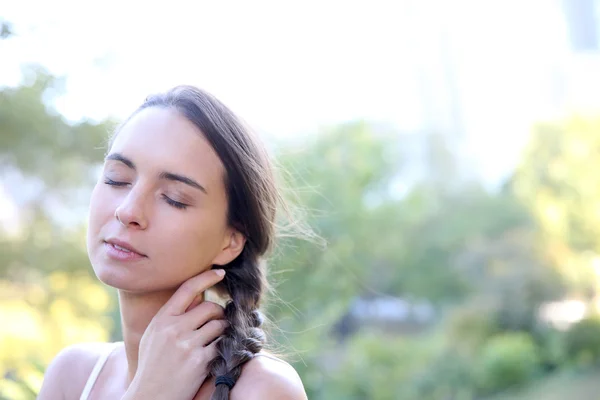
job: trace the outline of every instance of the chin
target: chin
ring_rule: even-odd
[[[108,286],[121,290],[136,292],[141,292],[151,290],[148,284],[143,278],[148,276],[137,266],[130,266],[124,265],[104,259],[99,260],[91,258],[91,262],[93,270],[98,280]]]
[[[136,285],[135,282],[136,281],[135,277],[130,277],[128,273],[121,268],[115,268],[115,266],[107,265],[104,263],[92,263],[94,272],[99,281],[100,281],[106,285],[121,290],[134,290]]]
[[[156,274],[152,274],[153,268],[149,268],[147,263],[124,264],[103,257],[99,260],[93,260],[92,265],[95,274],[99,281],[106,285],[122,291],[137,293],[146,293],[159,291],[176,289],[178,285],[174,284],[170,285],[164,277],[156,276]]]

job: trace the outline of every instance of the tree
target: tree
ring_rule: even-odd
[[[4,321],[12,321],[0,330],[0,375],[8,377],[0,382],[0,396],[15,399],[33,398],[37,392],[45,365],[66,345],[81,341],[106,340],[115,322],[107,312],[115,307],[110,293],[93,278],[85,249],[83,221],[85,202],[79,192],[90,189],[94,180],[94,170],[102,158],[102,144],[110,124],[96,124],[85,122],[73,125],[68,123],[49,105],[61,82],[38,67],[25,69],[25,84],[15,88],[1,88],[0,93],[0,166],[3,172],[2,183],[9,195],[19,193],[18,187],[34,188],[28,197],[18,198],[19,228],[15,233],[0,228],[0,318]],[[70,218],[78,223],[65,223],[72,209],[81,212]],[[6,185],[10,181],[15,187]]]
[[[520,166],[516,172],[512,183],[516,194],[522,198],[534,215],[544,235],[555,265],[580,294],[584,295],[595,289],[595,267],[599,263],[600,248],[600,181],[597,172],[600,167],[600,134],[600,118],[573,117],[562,122],[539,124],[535,129]]]

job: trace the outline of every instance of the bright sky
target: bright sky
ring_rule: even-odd
[[[471,152],[482,163],[481,170],[494,180],[513,167],[532,123],[541,116],[553,115],[556,109],[557,78],[561,77],[566,46],[565,31],[557,0],[385,0],[351,1],[305,0],[301,2],[269,1],[186,1],[150,2],[146,1],[0,0],[1,17],[13,23],[19,38],[0,42],[0,84],[18,84],[21,64],[32,62],[43,64],[54,73],[67,76],[66,95],[60,98],[56,107],[73,121],[84,116],[100,119],[110,115],[123,118],[140,104],[146,95],[185,82],[211,91],[260,131],[277,136],[297,136],[316,131],[318,127],[360,118],[393,123],[401,130],[415,130],[428,124],[444,128],[448,123],[449,85],[458,88],[455,92]],[[452,80],[445,80],[444,58],[452,66]],[[446,40],[447,50],[439,47]]]
[[[178,1],[161,2],[159,7],[148,6],[149,2],[112,0],[101,2],[59,0],[50,2],[19,0],[2,6],[3,15],[25,36],[3,50],[0,79],[14,83],[19,79],[18,65],[24,62],[41,62],[54,72],[68,75],[67,95],[59,104],[60,110],[73,119],[84,115],[101,118],[110,113],[122,118],[136,107],[148,93],[165,89],[178,83],[191,83],[211,91],[252,123],[269,132],[283,134],[314,129],[315,125],[362,117],[393,120],[402,106],[402,78],[403,62],[397,51],[402,28],[393,2],[298,2],[296,7],[281,1]]]

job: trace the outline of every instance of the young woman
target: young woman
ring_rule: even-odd
[[[48,368],[38,399],[154,399],[246,399],[305,399],[306,395],[298,375],[290,365],[261,351],[265,340],[259,306],[266,285],[262,259],[274,241],[276,212],[281,200],[266,151],[229,109],[212,96],[194,87],[179,86],[164,94],[150,97],[116,132],[111,141],[102,174],[91,196],[87,244],[89,257],[96,276],[104,283],[118,289],[124,342],[75,345],[62,350]],[[204,299],[203,292],[211,287],[228,301],[225,308]]]

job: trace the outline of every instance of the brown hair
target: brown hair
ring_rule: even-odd
[[[259,310],[262,297],[267,288],[265,265],[260,261],[273,245],[276,231],[276,212],[279,206],[284,205],[282,197],[277,189],[273,169],[266,150],[262,144],[231,110],[210,94],[192,86],[178,86],[162,94],[150,96],[137,111],[150,107],[174,108],[200,129],[221,160],[225,168],[224,182],[228,199],[228,223],[246,237],[245,247],[237,258],[223,267],[227,272],[224,279],[216,288],[219,294],[230,297],[224,310],[229,326],[217,345],[218,355],[210,364],[211,376],[224,376],[235,382],[239,378],[243,364],[250,360],[262,349],[265,342],[265,334],[261,328],[263,317]],[[216,386],[212,399],[217,400],[229,399],[230,388],[226,385],[222,384]]]

